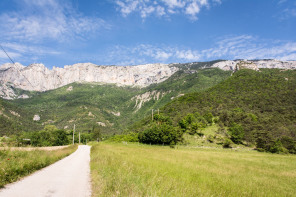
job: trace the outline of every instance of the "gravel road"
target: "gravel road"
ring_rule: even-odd
[[[0,197],[82,197],[91,196],[90,171],[89,165],[90,159],[90,146],[85,145],[81,145],[76,152],[65,158],[25,178],[20,181],[7,185],[4,189],[0,190]]]

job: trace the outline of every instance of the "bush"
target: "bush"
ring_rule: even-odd
[[[232,145],[231,147],[232,143],[233,143],[230,139],[226,138],[223,143],[223,148],[232,148]]]
[[[66,145],[69,144],[69,140],[67,136],[67,132],[66,134],[65,130],[55,130],[53,133],[54,141],[53,145],[56,146]]]
[[[284,148],[285,148],[290,152],[288,153],[292,153],[295,154],[296,152],[296,143],[293,139],[293,138],[287,136],[283,136],[280,141],[281,141],[282,144]]]
[[[40,131],[30,132],[22,132],[17,138],[18,145],[22,145],[21,146],[26,145],[39,146],[37,147],[44,146],[56,146],[65,145],[69,144],[69,140],[67,132],[64,130],[60,130],[55,127],[56,126],[50,125],[46,125],[44,129]]]
[[[207,127],[207,120],[203,117],[197,112],[193,114],[191,113],[187,114],[184,118],[179,121],[179,126],[180,126],[182,131],[185,132],[185,131],[191,135],[198,134],[198,135],[202,135],[204,134],[200,132],[201,130]],[[208,113],[208,117],[212,117],[209,115]],[[209,118],[209,119],[213,120],[210,118]]]
[[[179,131],[174,127],[173,126],[166,123],[158,125],[159,124],[154,123],[147,129],[139,134],[139,141],[143,143],[150,144],[164,144],[168,145],[172,143],[176,144],[177,142],[182,141],[181,136],[182,136],[182,132]]]
[[[214,136],[213,135],[209,135],[207,138],[207,140],[211,143],[215,142],[214,141]]]
[[[280,140],[278,140],[274,142],[272,146],[271,146],[269,150],[271,153],[275,153],[286,152],[284,149],[284,148]]]
[[[229,129],[230,134],[230,138],[233,142],[237,144],[242,143],[242,140],[244,136],[244,131],[243,127],[239,124],[233,123]]]
[[[207,113],[203,116],[209,125],[212,125],[214,116],[213,117],[212,113],[208,112],[210,113]]]
[[[124,142],[122,141],[129,142],[139,142],[138,133],[131,132],[127,134],[117,135],[115,135],[108,139],[108,141],[119,142]]]

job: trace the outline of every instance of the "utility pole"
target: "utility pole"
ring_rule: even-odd
[[[79,133],[79,145],[80,143],[80,131]]]
[[[152,122],[154,118],[153,113],[153,108],[152,111]]]
[[[158,118],[158,126],[160,124],[159,119],[159,115]],[[158,110],[158,116],[159,114],[159,108]]]
[[[75,129],[75,125],[74,123],[73,136],[73,145],[74,143],[74,137]]]

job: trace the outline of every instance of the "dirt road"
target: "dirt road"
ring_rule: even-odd
[[[29,176],[18,182],[7,185],[5,188],[0,190],[0,197],[83,197],[91,195],[90,176],[89,161],[90,163],[90,146],[81,145],[76,152],[65,158],[37,172]]]

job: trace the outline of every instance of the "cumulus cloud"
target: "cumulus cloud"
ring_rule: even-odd
[[[200,12],[202,8],[207,7],[205,8],[210,8],[210,5],[214,5],[221,4],[221,0],[161,0],[157,1],[151,0],[116,0],[115,2],[119,10],[123,16],[127,16],[132,13],[139,13],[142,19],[144,19],[151,15],[162,16],[170,16],[170,15],[183,13],[193,20],[197,20],[197,16]]]
[[[124,46],[118,46],[111,48],[105,57],[101,57],[99,58],[107,63],[105,64],[132,65],[150,63],[171,63],[173,62],[178,63],[202,61],[209,61],[217,59],[227,59],[231,60],[236,59],[268,59],[291,60],[296,60],[296,42],[289,41],[275,40],[275,41],[263,39],[249,35],[234,35],[218,39],[216,43],[214,43],[212,47],[204,49],[196,49],[192,48],[161,45],[142,44],[128,47]],[[113,62],[107,62],[111,60]]]
[[[185,13],[189,15],[190,15],[193,20],[197,20],[197,16],[196,15],[200,12],[200,8],[198,4],[196,2],[192,2],[186,9]]]
[[[183,8],[185,6],[185,2],[181,0],[161,0],[170,8]]]
[[[12,11],[8,11],[0,13],[0,27],[1,43],[13,59],[17,61],[32,63],[32,61],[37,61],[46,56],[53,55],[60,55],[61,53],[57,50],[58,46],[63,46],[67,43],[72,43],[76,41],[84,41],[103,31],[112,28],[103,19],[95,17],[86,16],[78,11],[70,4],[65,1],[59,0],[13,0],[10,2],[15,4],[15,9]],[[7,62],[9,60],[4,53],[0,52],[0,63]]]
[[[71,5],[61,3],[57,0],[50,0],[46,1],[40,0],[20,0],[16,2],[22,6],[22,10],[15,11],[0,14],[0,32],[3,38],[7,40],[14,40],[38,43],[44,41],[52,40],[61,42],[72,39],[83,38],[86,34],[95,32],[101,28],[109,27],[108,26],[105,21],[99,18],[82,16],[82,14],[77,12]]]
[[[178,58],[184,61],[184,60],[189,61],[198,61],[200,59],[200,55],[198,51],[186,50],[180,50],[182,51],[176,50],[175,53],[177,58]]]
[[[165,60],[169,59],[172,55],[172,53],[170,53],[162,51],[157,51],[155,55],[153,56],[158,60]]]

